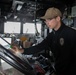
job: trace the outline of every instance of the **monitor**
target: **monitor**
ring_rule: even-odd
[[[21,23],[19,22],[8,22],[4,23],[4,33],[20,33]]]
[[[5,47],[5,48],[9,49],[10,45],[12,41],[12,38],[3,38],[3,39],[0,37],[0,43],[3,47]],[[10,44],[6,43],[9,42]],[[5,41],[3,39],[7,40]],[[6,42],[7,41],[7,42]]]
[[[24,24],[23,25],[23,33],[28,34],[35,34],[36,30],[35,28],[35,24],[33,23],[26,23]],[[37,23],[37,29],[40,34],[41,34],[41,24]]]

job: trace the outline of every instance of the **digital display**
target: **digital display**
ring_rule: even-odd
[[[2,39],[2,38],[0,38],[0,43],[2,46],[6,48],[9,49],[10,45],[11,44],[12,38],[4,38]],[[5,39],[6,41],[2,40]],[[8,41],[10,44],[7,43]],[[7,42],[6,41],[7,41]]]
[[[4,25],[4,33],[20,33],[21,23],[19,22],[6,22]]]
[[[36,32],[35,24],[33,23],[27,23],[23,24],[23,33],[28,34],[35,34]],[[37,29],[40,34],[41,34],[41,24],[37,23]]]

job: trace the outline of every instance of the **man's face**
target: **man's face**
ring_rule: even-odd
[[[59,20],[57,19],[59,17],[55,17],[57,18],[48,19],[45,20],[45,22],[48,27],[52,29],[56,29],[56,28],[58,25]]]

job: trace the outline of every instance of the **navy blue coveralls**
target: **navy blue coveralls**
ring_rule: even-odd
[[[34,54],[39,52],[45,49],[48,49],[49,46],[55,58],[55,64],[56,74],[59,75],[76,75],[76,30],[73,29],[67,26],[62,23],[61,27],[56,31],[53,30],[52,32],[48,34],[48,35],[41,43],[37,45],[26,49],[25,47],[24,55],[25,54]]]

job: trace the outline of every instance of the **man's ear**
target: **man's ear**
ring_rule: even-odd
[[[61,20],[60,16],[57,16],[56,19],[58,21],[60,21]]]

